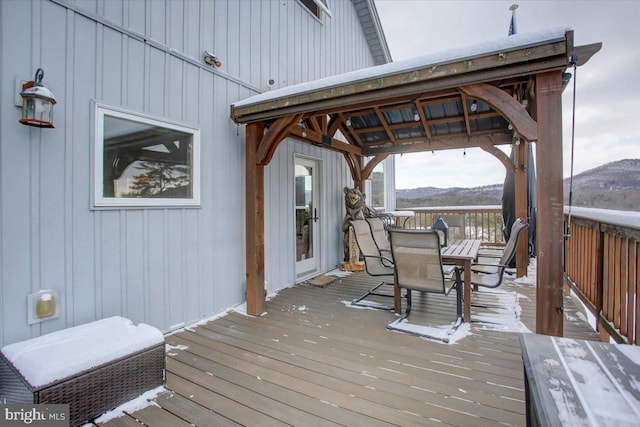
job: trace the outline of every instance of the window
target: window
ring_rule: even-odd
[[[179,206],[200,206],[200,179],[199,162],[200,132],[198,128],[178,124],[165,120],[102,105],[95,103],[95,126],[94,207],[156,207]]]
[[[298,0],[307,10],[317,18],[320,19],[323,11],[330,17],[332,17],[331,13],[327,5],[327,0]]]
[[[374,167],[367,185],[369,192],[367,196],[367,203],[376,210],[381,211],[385,211],[385,194],[384,171],[384,162],[380,162]]]

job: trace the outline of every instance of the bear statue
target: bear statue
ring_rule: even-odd
[[[362,193],[359,189],[355,188],[344,187],[346,213],[342,223],[344,254],[344,259],[347,263],[350,259],[349,228],[349,221],[354,220],[363,220],[367,217],[375,216],[375,213],[371,209],[366,206],[366,195]]]

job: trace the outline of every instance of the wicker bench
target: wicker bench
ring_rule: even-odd
[[[158,330],[142,323],[136,327],[128,320],[117,316],[45,335],[29,340],[5,346],[0,353],[0,401],[8,403],[69,404],[70,426],[80,425],[140,395],[144,392],[162,385],[164,381],[164,338]]]

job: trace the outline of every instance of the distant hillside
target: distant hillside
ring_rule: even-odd
[[[448,206],[471,205],[497,205],[501,204],[502,190],[502,184],[496,184],[494,185],[471,188],[462,188],[458,187],[448,188],[425,187],[413,189],[401,190],[396,190],[396,208],[419,207]]]
[[[634,211],[640,211],[640,159],[626,159],[603,165],[576,175],[573,179],[573,206]],[[426,187],[396,191],[396,208],[474,205],[500,205],[502,201],[502,183],[493,185],[471,188],[444,188]],[[568,204],[569,192],[569,178],[564,180],[565,204]]]
[[[574,206],[633,211],[640,211],[640,159],[626,159],[603,165],[574,176],[573,183],[573,198],[572,202]],[[569,179],[564,179],[564,187],[565,205],[569,202]]]

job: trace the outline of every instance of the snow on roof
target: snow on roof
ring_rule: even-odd
[[[24,341],[8,345],[2,348],[2,353],[34,388],[40,387],[136,352],[164,342],[164,337],[156,328],[142,323],[137,326],[133,325],[132,321],[119,316],[109,318],[61,330]]]
[[[461,48],[447,50],[423,56],[362,69],[278,89],[253,96],[232,104],[234,108],[242,107],[289,96],[302,94],[328,88],[375,78],[379,78],[399,73],[445,64],[450,62],[467,60],[495,53],[508,51],[563,40],[567,31],[572,30],[567,27],[560,27],[544,31],[518,34]]]

